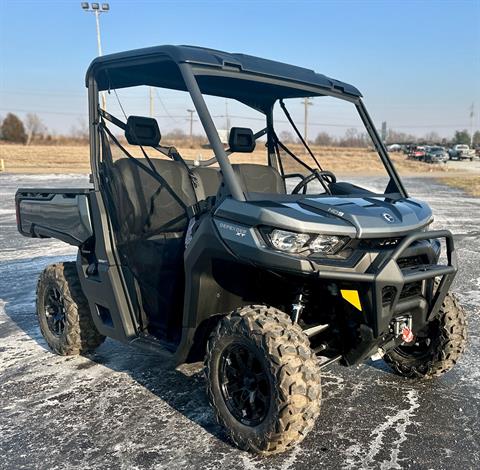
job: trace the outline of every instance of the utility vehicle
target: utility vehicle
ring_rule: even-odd
[[[41,331],[52,350],[63,356],[94,350],[108,337],[169,355],[177,363],[205,361],[207,393],[217,418],[240,448],[264,454],[284,451],[307,435],[320,411],[320,370],[335,361],[348,367],[381,355],[396,373],[412,378],[432,378],[452,368],[464,349],[466,331],[464,313],[448,290],[458,269],[452,235],[448,230],[428,230],[433,218],[428,204],[409,197],[355,87],[303,68],[254,57],[189,46],[160,46],[99,57],[92,62],[85,77],[88,86],[92,189],[19,189],[16,196],[19,232],[27,237],[55,237],[78,247],[77,261],[48,266],[38,279],[37,313]],[[352,107],[372,140],[375,157],[388,175],[388,184],[379,192],[337,178],[334,173],[323,167],[295,125],[286,104],[290,98],[332,97]],[[178,90],[189,93],[215,156],[196,162],[184,158],[176,148],[163,144],[156,119],[131,115],[123,121],[100,107],[99,94],[139,85]],[[206,103],[206,95],[235,99],[262,114],[265,124],[259,132],[241,126],[229,128],[229,148],[223,146]],[[274,107],[283,112],[305,148],[295,152],[280,139],[274,125]],[[256,145],[265,148],[265,164],[247,162]],[[232,153],[243,155],[247,163],[232,164]],[[287,160],[295,163],[303,172],[288,173]],[[113,159],[114,149],[122,158]]]

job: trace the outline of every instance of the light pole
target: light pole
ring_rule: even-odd
[[[92,12],[95,14],[96,24],[97,39],[98,53],[99,57],[103,55],[102,51],[100,30],[100,26],[99,17],[100,13],[104,13],[109,12],[110,8],[108,3],[93,3],[89,4],[89,2],[81,2],[81,7],[84,11],[88,12]],[[102,105],[103,109],[106,109],[106,100],[104,92],[101,93],[102,101]]]
[[[193,115],[195,112],[195,110],[191,109],[187,109],[187,111],[190,115],[190,145],[193,146]]]
[[[308,145],[308,106],[314,105],[311,99],[307,97],[306,96],[303,100],[304,108],[304,140]],[[305,149],[305,153],[307,153],[307,149]]]

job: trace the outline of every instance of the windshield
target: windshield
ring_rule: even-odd
[[[300,183],[302,177],[308,176],[313,169],[332,173],[339,184],[347,191],[348,187],[345,183],[363,188],[378,194],[386,194],[390,178],[370,136],[367,132],[355,105],[348,101],[328,96],[285,100],[284,110],[281,103],[277,103],[274,110],[274,123],[279,142],[286,148],[280,147],[279,152],[284,171],[287,176],[287,187],[292,190]],[[315,178],[307,185],[306,194],[324,194],[328,192],[319,179]],[[401,157],[394,156],[393,159],[401,161]]]
[[[366,193],[380,195],[398,193],[397,185],[391,183],[391,176],[365,127],[358,106],[353,102],[328,96],[276,100],[270,119],[268,112],[257,110],[239,100],[203,95],[220,142],[233,168],[234,176],[247,199],[272,199],[273,195],[315,196],[344,195]],[[164,159],[173,158],[192,168],[203,166],[219,172],[219,161],[212,148],[211,137],[204,129],[202,118],[188,92],[141,86],[116,91],[108,97],[108,108],[110,113],[126,123],[128,116],[151,116],[158,122],[162,141],[154,148],[160,152],[151,151],[146,147],[132,146],[123,140],[124,146],[134,158]],[[112,149],[113,160],[125,158],[125,150],[116,145]],[[254,144],[246,148],[235,144],[235,135],[239,139],[251,139]],[[402,167],[405,159],[399,154],[390,157]],[[223,178],[223,166],[219,176]]]

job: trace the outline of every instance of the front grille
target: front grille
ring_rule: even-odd
[[[396,247],[402,239],[397,237],[398,238],[393,238],[371,239],[366,239],[362,241],[362,247],[369,249],[387,249]]]
[[[428,259],[424,256],[412,256],[408,257],[404,257],[397,259],[397,263],[401,270],[402,269],[410,267],[428,264]]]
[[[382,290],[382,302],[383,306],[391,305],[392,304],[396,294],[397,290],[394,286],[384,286]]]
[[[422,281],[416,281],[418,282],[414,282],[405,284],[402,290],[400,295],[400,299],[402,299],[416,296],[421,294],[422,292]]]
[[[397,261],[397,263],[401,269],[422,265],[428,264],[428,259],[424,256],[420,255],[418,256],[414,256],[399,258]],[[400,294],[400,299],[403,299],[419,295],[422,293],[422,285],[423,281],[418,281],[405,284]]]

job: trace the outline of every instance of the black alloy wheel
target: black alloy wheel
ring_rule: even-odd
[[[49,265],[40,275],[37,285],[36,312],[41,332],[50,348],[56,353],[63,356],[80,354],[94,350],[103,343],[105,336],[99,333],[94,323],[88,303],[82,290],[75,261]]]
[[[253,348],[243,344],[233,343],[223,351],[220,361],[219,380],[223,397],[229,410],[238,421],[247,426],[256,426],[264,420],[268,413],[270,405],[271,387],[267,372],[257,352]]]
[[[44,307],[48,328],[56,337],[60,337],[64,333],[66,326],[66,315],[64,303],[64,300],[59,290],[55,287],[51,287],[47,292],[44,302]]]
[[[231,439],[239,448],[264,455],[283,452],[302,440],[312,428],[320,410],[321,394],[321,383],[317,359],[310,346],[309,340],[298,324],[293,323],[289,315],[273,307],[264,305],[248,305],[237,309],[219,320],[208,341],[205,359],[205,369],[207,393],[218,423],[224,426]]]

